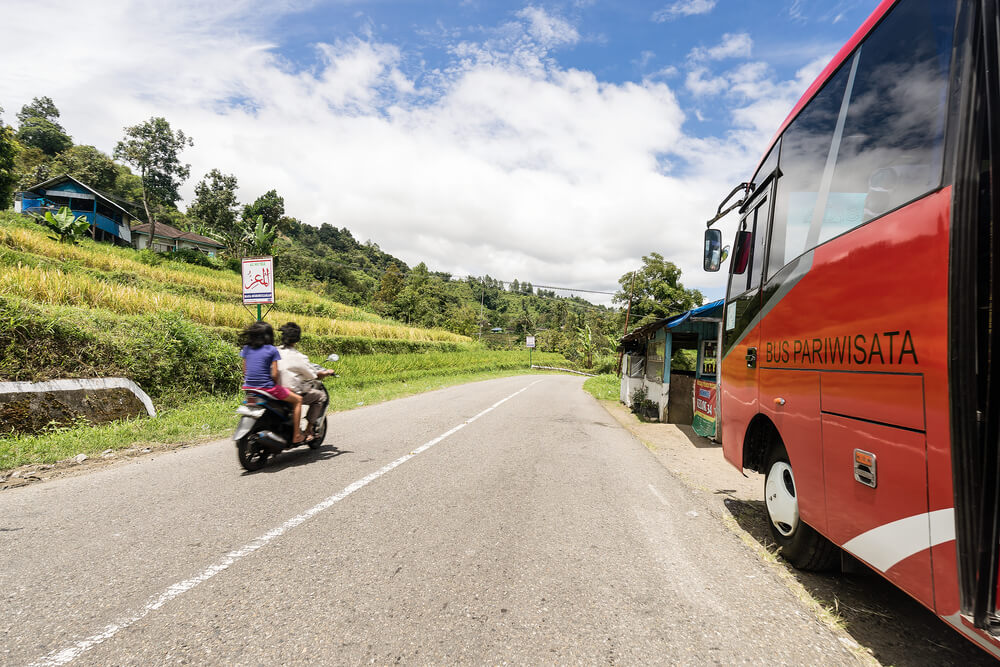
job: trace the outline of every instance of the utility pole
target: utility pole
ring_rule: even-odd
[[[481,343],[481,339],[483,324],[483,311],[484,303],[485,287],[485,283],[481,281],[481,307],[479,324],[478,329],[479,333],[478,338]]]
[[[635,271],[633,271],[630,281],[629,296],[626,317],[624,328],[623,337],[627,335],[630,316],[630,312],[633,294]],[[621,374],[621,369],[623,357],[623,351],[619,352],[619,353],[616,365],[616,373],[620,378]]]
[[[630,311],[632,300],[634,283],[635,271],[633,270],[630,282],[629,297],[625,323],[623,335],[627,335],[630,316]]]

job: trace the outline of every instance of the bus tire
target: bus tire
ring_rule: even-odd
[[[768,523],[772,537],[779,547],[781,556],[799,570],[829,570],[837,563],[839,552],[837,547],[800,519],[794,473],[783,445],[772,448],[765,467],[764,492]]]

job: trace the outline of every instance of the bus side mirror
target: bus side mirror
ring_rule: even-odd
[[[752,233],[748,231],[738,231],[734,253],[734,264],[732,272],[735,275],[742,275],[746,270],[749,262],[752,245]]]
[[[719,271],[723,259],[722,238],[721,230],[708,228],[705,233],[704,244],[704,255],[703,266],[705,271],[711,272],[715,272]]]

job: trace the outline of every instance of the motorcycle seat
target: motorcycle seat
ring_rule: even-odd
[[[272,402],[281,402],[270,394],[263,390],[248,388],[244,388],[243,390],[246,394],[248,399],[256,399],[252,402],[259,404],[261,401]]]

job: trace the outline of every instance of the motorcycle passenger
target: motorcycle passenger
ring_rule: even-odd
[[[293,444],[299,444],[305,440],[299,429],[302,401],[301,397],[281,384],[278,365],[281,355],[274,345],[274,333],[272,327],[265,322],[260,321],[252,324],[241,333],[240,341],[243,345],[240,354],[243,359],[243,368],[244,374],[243,389],[254,389],[266,392],[276,399],[289,403],[293,406]]]
[[[308,406],[306,440],[311,440],[314,435],[314,424],[323,412],[325,394],[312,386],[312,381],[333,375],[335,371],[323,369],[316,371],[307,356],[294,348],[301,338],[301,328],[291,321],[280,327],[282,345],[278,348],[281,356],[277,366],[281,376],[282,384],[290,388],[301,396],[303,405]]]

